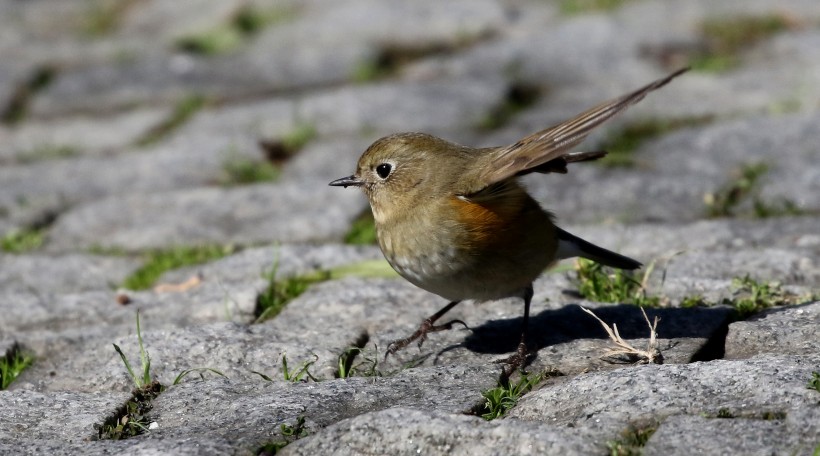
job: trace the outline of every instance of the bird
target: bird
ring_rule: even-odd
[[[533,173],[567,173],[568,164],[601,159],[607,151],[574,151],[576,147],[598,126],[688,70],[683,68],[629,93],[605,102],[567,120],[527,136],[508,146],[473,148],[419,132],[396,133],[376,140],[360,157],[354,174],[330,182],[329,186],[360,187],[368,198],[375,223],[378,244],[387,261],[398,274],[416,286],[447,299],[449,303],[422,322],[418,329],[407,337],[391,342],[384,357],[395,353],[417,340],[420,348],[429,333],[450,329],[456,324],[467,325],[459,319],[436,325],[441,317],[463,300],[488,301],[519,296],[525,305],[519,343],[514,355],[499,361],[506,364],[505,373],[521,368],[532,356],[527,347],[528,324],[534,281],[549,266],[564,258],[581,257],[615,268],[634,271],[643,265],[638,261],[595,245],[557,227],[554,215],[540,205],[519,182],[519,177]]]

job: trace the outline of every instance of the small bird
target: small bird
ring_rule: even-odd
[[[403,277],[415,285],[449,300],[449,304],[423,321],[414,333],[389,345],[386,356],[402,349],[417,339],[420,347],[429,333],[449,329],[460,319],[437,325],[436,321],[464,299],[484,301],[520,296],[524,303],[523,329],[516,353],[504,360],[510,372],[526,363],[529,355],[526,344],[529,313],[534,281],[547,267],[558,260],[579,256],[611,267],[632,270],[642,267],[640,262],[589,243],[557,227],[552,214],[542,208],[519,183],[517,177],[531,173],[567,173],[567,164],[598,159],[607,154],[603,151],[572,152],[594,128],[689,69],[684,68],[639,89],[590,109],[566,121],[533,134],[505,147],[473,148],[457,144],[423,133],[398,133],[378,139],[360,156],[355,174],[330,182],[330,186],[361,187],[368,197],[374,218],[379,246],[390,265]]]

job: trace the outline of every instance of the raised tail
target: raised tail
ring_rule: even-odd
[[[560,228],[556,227],[558,240],[558,247],[556,255],[557,259],[562,259],[576,257],[580,257],[592,260],[606,266],[622,269],[632,270],[640,268],[642,264],[635,260],[595,245],[569,233]]]

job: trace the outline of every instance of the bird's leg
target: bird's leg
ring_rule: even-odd
[[[503,371],[503,377],[508,378],[517,369],[524,367],[534,354],[529,352],[526,345],[526,341],[528,332],[528,325],[530,306],[533,295],[533,289],[531,284],[524,291],[523,297],[524,303],[524,312],[522,329],[519,343],[515,353],[507,358],[497,361],[497,363],[502,363],[506,365]]]
[[[421,347],[426,338],[427,333],[452,329],[453,324],[458,323],[468,327],[463,321],[455,319],[440,325],[433,324],[446,313],[458,304],[461,301],[452,301],[433,315],[425,319],[416,331],[408,337],[391,342],[388,347],[385,356],[385,360],[389,354],[393,354],[404,348],[412,342],[419,338],[418,346]]]

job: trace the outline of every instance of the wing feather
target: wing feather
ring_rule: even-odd
[[[571,119],[526,137],[512,145],[496,149],[478,179],[485,186],[518,175],[526,174],[530,172],[566,172],[566,164],[576,161],[590,160],[602,157],[604,153],[599,152],[579,153],[571,153],[571,149],[583,141],[592,130],[628,107],[640,101],[649,93],[665,85],[673,79],[689,69],[684,68],[632,92],[592,108]]]

